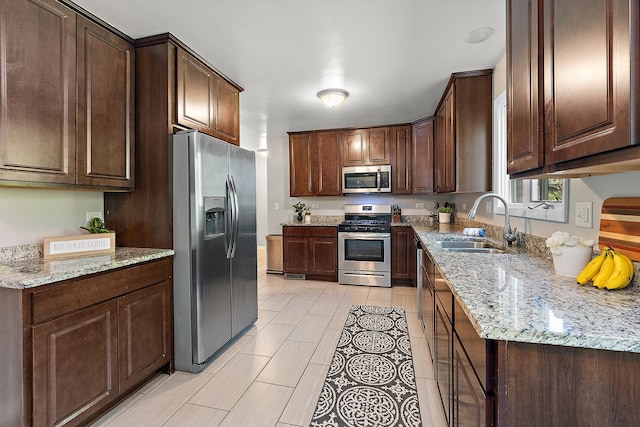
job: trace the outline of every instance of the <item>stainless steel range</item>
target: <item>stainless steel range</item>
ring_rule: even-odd
[[[385,287],[391,287],[391,205],[368,205],[345,205],[345,220],[338,227],[338,253],[339,269],[338,280],[340,284],[363,285]]]

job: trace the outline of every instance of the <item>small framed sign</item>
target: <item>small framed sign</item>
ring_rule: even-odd
[[[67,256],[75,254],[82,255],[115,252],[115,233],[99,233],[93,234],[59,237],[50,237],[44,238],[44,259],[49,258],[63,256]]]

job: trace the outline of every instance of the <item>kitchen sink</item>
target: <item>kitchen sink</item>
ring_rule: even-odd
[[[436,242],[445,250],[451,252],[474,253],[479,253],[496,254],[505,253],[505,250],[502,249],[487,241],[469,240],[441,240]]]
[[[506,253],[503,249],[492,247],[478,247],[476,248],[446,248],[443,250],[450,252],[473,253],[497,254]]]

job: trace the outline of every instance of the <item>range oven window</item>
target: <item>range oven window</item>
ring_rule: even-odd
[[[345,239],[344,244],[344,259],[347,261],[383,262],[385,261],[384,240],[379,240]]]

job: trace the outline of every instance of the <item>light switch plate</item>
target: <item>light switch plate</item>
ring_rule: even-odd
[[[575,223],[576,227],[589,228],[593,228],[593,202],[576,202],[575,207]]]
[[[320,205],[319,207],[319,204],[313,204],[311,205],[312,209],[319,209]]]
[[[416,208],[421,209],[423,209],[425,206],[423,202],[419,202],[415,204]]]

